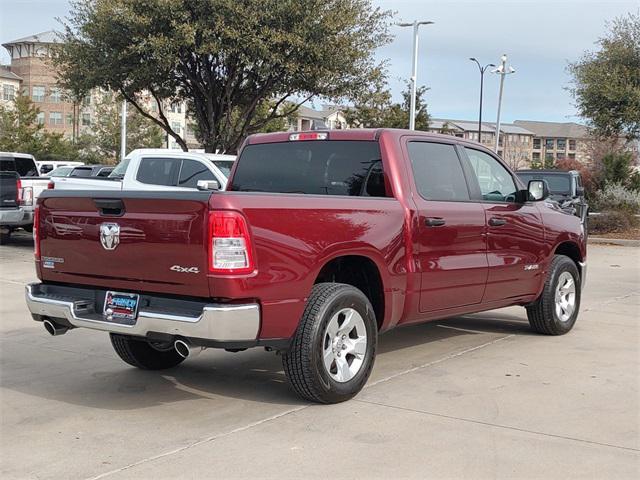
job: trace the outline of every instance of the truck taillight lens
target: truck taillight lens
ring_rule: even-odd
[[[22,189],[21,200],[21,204],[26,206],[30,206],[33,205],[33,187],[23,187]]]
[[[217,211],[209,213],[209,269],[211,273],[244,274],[253,272],[254,266],[251,241],[247,223],[243,215],[238,212],[228,211]]]
[[[47,185],[47,189],[55,189],[55,184],[52,180],[50,181],[49,181]]]
[[[40,219],[40,206],[36,205],[34,212],[33,234],[34,242],[34,254],[36,260],[40,260],[40,223],[39,225]]]
[[[19,179],[20,178],[16,179],[16,189],[17,191],[16,202],[19,206],[22,202],[22,193],[23,193],[21,180]]]

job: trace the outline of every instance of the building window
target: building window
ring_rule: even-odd
[[[509,133],[508,138],[509,143],[513,143],[514,141],[514,135],[510,134]]]
[[[566,139],[564,138],[561,138],[557,139],[557,149],[560,150],[565,150],[566,148]]]
[[[533,152],[532,155],[532,160],[538,162],[540,161],[540,153],[538,152]]]
[[[86,107],[89,107],[91,104],[91,97],[89,94],[82,99],[82,105]]]
[[[90,126],[91,124],[91,117],[89,113],[83,113],[82,116],[82,125],[85,126]]]
[[[182,104],[180,103],[174,103],[172,104],[171,105],[171,112],[176,113],[182,113]]]
[[[565,153],[563,152],[558,152],[557,155],[557,160],[564,160],[565,158]]]
[[[534,138],[533,141],[533,149],[540,149],[541,147],[541,139],[539,138]]]
[[[568,156],[569,159],[574,160],[575,160],[576,156],[576,154],[574,153],[569,153]]]
[[[553,161],[554,159],[553,153],[545,153],[545,161]]]
[[[49,124],[52,125],[62,125],[63,121],[62,112],[57,111],[53,111],[49,113]]]
[[[67,113],[66,116],[66,124],[69,125],[73,125],[73,114],[69,113]]]
[[[55,103],[59,103],[62,101],[62,97],[61,92],[59,88],[52,88],[50,91],[50,102]]]
[[[45,87],[43,86],[33,86],[32,91],[32,100],[35,102],[44,102],[45,100]]]
[[[43,125],[45,122],[45,116],[44,112],[39,112],[36,116],[36,122],[41,125]]]
[[[3,86],[3,100],[5,100],[9,101],[14,100],[15,96],[15,86],[6,84],[4,85]]]
[[[554,139],[545,139],[545,149],[549,150],[553,150],[554,148]]]
[[[576,150],[576,140],[569,140],[569,150]]]
[[[171,127],[174,132],[178,134],[182,133],[181,132],[181,124],[178,122],[172,122]]]

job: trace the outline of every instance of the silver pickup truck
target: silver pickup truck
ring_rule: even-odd
[[[30,232],[33,226],[35,205],[38,197],[42,191],[48,189],[49,177],[40,177],[35,159],[32,155],[28,154],[12,152],[0,152],[0,172],[7,174],[3,176],[3,211],[0,215],[0,243],[7,243],[13,230],[20,227]],[[17,197],[14,201],[10,198],[15,190]],[[10,192],[5,194],[5,182]]]

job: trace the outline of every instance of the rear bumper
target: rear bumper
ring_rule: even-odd
[[[25,218],[25,211],[21,208],[15,208],[11,209],[0,209],[0,226],[19,226],[29,223],[29,217]]]
[[[259,345],[258,338],[260,326],[260,309],[258,303],[236,304],[217,304],[175,300],[158,297],[141,296],[141,306],[136,320],[129,325],[123,323],[108,321],[97,306],[104,300],[104,291],[38,283],[26,284],[26,303],[35,320],[49,319],[59,324],[73,328],[81,327],[121,334],[145,337],[150,339],[171,341],[177,338],[186,338],[196,345],[226,348],[239,348]]]

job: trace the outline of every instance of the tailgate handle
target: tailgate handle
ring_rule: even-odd
[[[94,199],[94,203],[100,212],[101,215],[110,216],[122,216],[125,212],[124,206],[124,202],[120,199]]]

